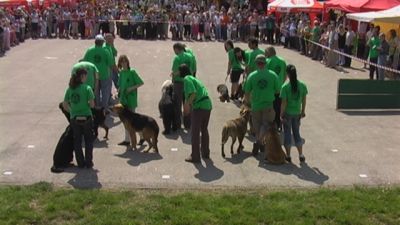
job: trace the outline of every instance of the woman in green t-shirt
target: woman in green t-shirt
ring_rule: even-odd
[[[229,41],[226,41],[224,46],[226,51],[228,54],[228,62],[227,75],[225,80],[225,82],[229,75],[230,76],[231,86],[231,99],[237,99],[237,92],[239,85],[240,76],[242,75],[244,71],[243,67],[244,63],[244,56],[243,58],[244,52],[239,48],[234,48],[233,42],[231,40],[227,40]]]
[[[281,112],[280,116],[283,123],[284,135],[284,146],[287,154],[286,159],[289,163],[291,160],[290,154],[292,131],[293,133],[294,141],[299,153],[299,158],[300,162],[304,162],[305,160],[302,149],[302,145],[303,143],[300,134],[300,119],[305,117],[306,97],[308,93],[306,85],[301,81],[297,80],[297,74],[296,69],[294,65],[288,65],[286,71],[289,78],[289,82],[286,82],[282,87],[280,95],[282,99]]]
[[[185,98],[184,109],[184,115],[191,114],[191,137],[192,153],[185,161],[193,163],[200,163],[200,151],[202,159],[209,159],[210,152],[209,145],[209,140],[208,125],[210,117],[212,106],[212,102],[208,95],[208,91],[200,80],[191,75],[190,68],[185,64],[179,65],[179,73],[180,77],[184,79],[184,94]]]
[[[92,113],[91,108],[95,106],[94,99],[94,95],[91,87],[85,84],[87,77],[87,73],[85,69],[78,69],[72,77],[70,78],[69,87],[66,91],[64,98],[63,105],[64,110],[70,113],[70,121],[73,132],[74,148],[75,155],[78,167],[83,168],[83,167],[92,168],[93,166],[93,143],[94,139],[93,128]],[[84,137],[85,147],[85,155],[83,154],[82,147],[82,136]]]
[[[120,55],[118,62],[119,74],[118,87],[119,85],[118,93],[121,104],[126,108],[135,113],[135,110],[138,105],[138,98],[137,89],[145,83],[143,81],[134,69],[130,67],[129,58],[125,55]],[[124,145],[128,146],[130,143],[130,136],[128,131],[125,127],[125,140],[117,145]],[[139,146],[145,141],[140,133],[140,137]]]

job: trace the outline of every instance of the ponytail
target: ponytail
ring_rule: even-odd
[[[69,82],[69,86],[71,89],[75,89],[76,88],[81,84],[82,84],[82,76],[87,74],[86,70],[81,68],[81,69],[76,70],[76,71],[71,77]]]
[[[291,90],[293,94],[299,93],[298,92],[298,85],[297,74],[296,67],[294,65],[290,64],[287,67],[286,71],[288,75],[291,86]]]

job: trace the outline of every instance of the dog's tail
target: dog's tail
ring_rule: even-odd
[[[221,144],[223,145],[224,144],[227,142],[229,136],[228,133],[228,127],[226,126],[224,126],[222,132]]]

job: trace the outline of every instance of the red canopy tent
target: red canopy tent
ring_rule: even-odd
[[[384,10],[400,5],[400,0],[330,0],[325,2],[325,8],[328,12],[331,9],[335,9],[343,11],[352,13],[355,12],[366,12],[373,11]]]
[[[268,5],[268,11],[273,11],[286,13],[291,12],[303,12],[318,13],[323,11],[323,4],[322,4],[316,0],[277,0],[270,2]]]

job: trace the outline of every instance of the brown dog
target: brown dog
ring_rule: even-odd
[[[263,145],[266,147],[265,152],[265,160],[270,163],[275,164],[281,164],[285,163],[285,159],[286,155],[283,150],[282,148],[279,134],[277,130],[278,129],[273,126],[271,126],[268,130],[264,137],[263,141]]]
[[[240,117],[236,119],[227,121],[224,126],[222,131],[222,135],[221,152],[223,158],[225,158],[224,148],[224,144],[227,142],[229,137],[232,137],[231,151],[231,155],[233,155],[233,146],[236,141],[236,138],[240,139],[239,140],[239,145],[237,151],[238,155],[243,148],[242,142],[246,133],[247,129],[247,125],[250,115],[250,109],[243,105],[240,111]]]
[[[120,119],[128,131],[130,135],[131,141],[131,146],[135,151],[137,143],[136,136],[136,132],[142,132],[144,140],[149,144],[149,148],[143,152],[148,152],[153,147],[158,154],[158,150],[157,143],[158,141],[159,127],[154,119],[148,116],[132,112],[120,104],[112,106],[112,111],[118,114]]]

